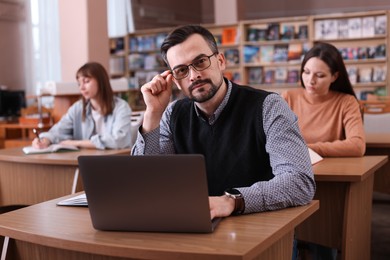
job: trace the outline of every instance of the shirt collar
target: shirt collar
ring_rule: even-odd
[[[226,79],[224,79],[227,84],[227,91],[225,96],[221,103],[217,108],[213,115],[208,118],[208,123],[211,125],[215,123],[215,122],[218,118],[227,104],[230,96],[231,95],[232,85],[231,81]],[[194,101],[194,106],[197,116],[203,119],[205,119],[201,114]]]

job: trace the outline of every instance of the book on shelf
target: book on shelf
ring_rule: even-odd
[[[384,82],[386,79],[386,66],[376,66],[373,68],[373,72],[372,81],[375,82]]]
[[[375,18],[372,16],[362,17],[362,37],[371,37],[375,36]]]
[[[269,68],[265,68],[267,69],[264,69],[264,84],[273,84],[274,82],[274,73],[275,73],[274,69]]]
[[[231,48],[233,49],[228,49],[224,50],[224,53],[227,64],[227,66],[234,66],[239,65],[240,62],[239,57],[239,50],[235,48]]]
[[[129,40],[129,48],[130,52],[134,52],[138,51],[138,38],[136,37],[131,37]]]
[[[299,70],[297,69],[289,69],[287,72],[287,78],[286,83],[297,84],[299,81]]]
[[[261,67],[252,67],[248,69],[248,83],[251,84],[262,84],[263,82],[263,68]]]
[[[278,23],[270,23],[269,25],[268,23],[267,34],[267,40],[272,40],[270,41],[276,40],[280,40],[280,24]]]
[[[259,53],[260,49],[260,47],[259,46],[255,46],[247,45],[248,46],[244,46],[244,62],[247,63],[256,63],[260,61]]]
[[[356,66],[347,66],[346,71],[347,69],[348,76],[351,83],[352,84],[356,84],[357,82],[358,74],[358,70]]]
[[[75,151],[79,151],[79,149],[77,146],[61,144],[51,144],[46,148],[38,149],[40,148],[35,148],[31,146],[27,146],[22,149],[25,154],[36,154],[51,153],[58,152]]]
[[[348,35],[349,27],[348,19],[339,19],[337,20],[338,34],[338,38],[341,39],[345,39],[349,37]]]
[[[357,50],[357,58],[360,59],[367,59],[368,57],[367,58],[368,51],[367,47],[358,47]]]
[[[139,69],[143,69],[144,67],[144,55],[139,53],[133,53],[128,55],[128,67],[130,70]]]
[[[214,34],[214,38],[216,42],[216,43],[218,46],[222,44],[222,34]]]
[[[169,34],[165,33],[159,33],[155,36],[156,48],[159,49],[160,49],[161,46],[163,42],[167,36]]]
[[[355,17],[353,18],[349,18],[348,21],[348,38],[360,38],[362,35],[362,19],[357,17],[355,19]]]
[[[288,61],[288,51],[289,45],[287,44],[277,44],[274,46],[274,50],[273,61],[276,62],[284,62]]]
[[[387,16],[385,15],[380,15],[375,17],[375,35],[386,35],[387,31]]]
[[[134,39],[133,41],[137,43],[137,45],[131,48],[134,50],[132,51],[141,51],[139,52],[146,51],[152,51],[156,50],[155,39],[155,37],[153,36],[136,36],[136,41]],[[130,44],[132,44],[132,41],[133,40],[130,40]],[[137,48],[135,49],[133,49],[135,47]]]
[[[286,83],[287,81],[288,73],[287,68],[283,67],[278,67],[275,69],[274,76],[274,82],[279,84]]]
[[[109,60],[109,70],[111,75],[114,74],[124,74],[126,69],[125,66],[125,57],[119,57],[111,56]]]
[[[124,54],[125,50],[125,39],[121,37],[119,38],[110,39],[110,54],[114,54],[119,55]]]
[[[376,59],[385,59],[386,57],[386,44],[381,44],[376,47],[375,56]]]
[[[329,20],[324,20],[324,22],[323,27],[324,25],[323,32],[323,38],[326,39],[337,39],[338,37],[338,23],[337,19],[327,19]]]
[[[263,41],[267,40],[268,31],[267,28],[248,28],[246,32],[247,33],[247,37],[246,40],[252,42]]]
[[[290,40],[295,38],[295,26],[291,24],[282,24],[281,27],[281,39],[284,40]]]
[[[360,67],[358,71],[359,82],[362,83],[368,83],[372,82],[372,67]]]
[[[241,81],[241,73],[236,71],[224,71],[224,77],[228,78],[227,79],[236,83],[240,83]]]
[[[302,59],[303,53],[303,45],[300,43],[290,43],[288,46],[288,52],[287,57],[288,55],[288,61],[299,61]]]
[[[368,46],[367,49],[367,58],[369,59],[373,59],[377,57],[375,57],[376,51],[376,46]]]
[[[247,36],[246,41],[250,41],[253,42],[258,41],[258,31],[257,33],[258,29],[256,28],[248,28],[247,31]]]
[[[299,25],[298,30],[297,38],[303,40],[308,39],[308,25],[304,24],[305,25]]]
[[[223,28],[222,31],[222,36],[221,43],[224,44],[233,44],[238,43],[237,34],[237,28],[235,27],[229,27],[227,28]]]
[[[143,57],[143,69],[147,70],[151,70],[158,69],[164,67],[166,67],[165,63],[162,58],[160,54],[155,53],[151,53],[149,54],[144,54]]]
[[[263,45],[265,46],[261,46],[260,51],[260,61],[263,62],[267,63],[269,62],[273,62],[274,56],[274,45]]]

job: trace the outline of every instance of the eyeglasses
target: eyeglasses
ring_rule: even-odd
[[[188,76],[189,74],[189,70],[190,66],[197,71],[202,71],[210,67],[211,63],[210,58],[218,53],[216,52],[208,56],[204,56],[199,58],[195,60],[191,64],[187,65],[181,65],[171,70],[173,77],[178,80],[182,79]]]

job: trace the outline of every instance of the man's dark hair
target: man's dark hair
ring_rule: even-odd
[[[205,28],[199,25],[185,25],[176,28],[171,32],[169,34],[165,39],[161,46],[161,53],[162,57],[168,66],[169,66],[167,59],[167,51],[172,47],[183,42],[190,36],[194,34],[200,34],[208,44],[210,48],[213,53],[218,53],[218,50],[215,38],[211,32]]]

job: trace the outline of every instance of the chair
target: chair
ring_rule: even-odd
[[[390,133],[390,97],[379,97],[375,99],[363,100],[359,101],[363,115],[364,126],[366,133],[382,133],[386,132]]]

